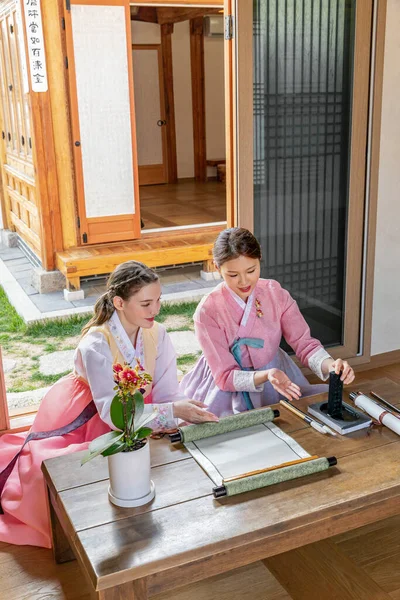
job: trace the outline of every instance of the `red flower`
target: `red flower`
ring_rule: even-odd
[[[123,366],[119,363],[115,363],[113,366],[114,380],[121,395],[134,393],[137,390],[145,387],[152,379],[150,375],[146,372],[138,360],[136,366],[132,368],[127,362]]]

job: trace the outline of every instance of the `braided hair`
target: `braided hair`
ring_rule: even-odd
[[[127,300],[132,296],[139,292],[142,288],[152,283],[156,282],[159,278],[157,274],[143,263],[131,260],[120,264],[116,268],[111,274],[107,282],[107,291],[99,297],[94,307],[94,315],[86,325],[82,328],[82,335],[86,334],[92,326],[96,326],[101,325],[110,319],[115,310],[113,300],[115,296],[121,297],[123,300]]]

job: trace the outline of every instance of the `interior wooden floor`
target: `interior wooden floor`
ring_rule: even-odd
[[[141,211],[141,217],[144,222],[143,233],[148,229],[190,225],[226,221],[226,191],[225,184],[215,180],[211,180],[205,183],[200,183],[193,180],[182,180],[175,184],[168,184],[148,186],[141,186],[139,191]]]
[[[158,600],[241,600],[245,597],[251,600],[344,600],[400,600],[400,515],[335,537],[316,545],[315,559],[318,564],[311,567],[310,578],[314,567],[323,580],[323,570],[330,567],[326,552],[332,552],[338,560],[337,580],[346,581],[346,573],[352,573],[353,582],[340,598],[331,594],[328,589],[322,587],[319,596],[311,596],[304,587],[296,586],[296,591],[290,595],[277,581],[263,563],[259,562],[189,586],[185,586],[171,593],[154,596]],[[10,600],[90,600],[89,589],[76,561],[59,565],[54,564],[51,551],[32,547],[0,544],[0,567],[1,597]],[[400,363],[357,373],[357,381],[362,382],[387,377],[400,384]],[[284,560],[283,554],[274,560]],[[301,565],[301,549],[298,556]]]

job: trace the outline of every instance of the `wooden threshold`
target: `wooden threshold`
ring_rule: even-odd
[[[156,267],[210,260],[212,256],[212,247],[219,232],[223,230],[225,226],[214,226],[210,227],[158,234],[148,235],[140,239],[123,242],[105,243],[81,247],[70,248],[56,254],[56,267],[65,275],[69,289],[80,289],[80,278],[84,276],[106,274],[111,273],[118,264],[130,260],[136,260],[142,262],[151,267]]]

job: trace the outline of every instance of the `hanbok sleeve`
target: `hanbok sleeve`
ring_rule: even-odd
[[[110,417],[110,405],[115,394],[112,365],[113,361],[111,351],[106,339],[102,333],[98,332],[93,332],[85,335],[79,344],[75,356],[75,368],[78,374],[88,382],[96,407],[100,417],[111,429],[115,429]]]
[[[86,335],[80,342],[75,355],[75,368],[78,374],[84,378],[88,383],[100,417],[111,429],[116,429],[110,418],[110,406],[115,395],[112,365],[113,360],[109,344],[101,332],[93,332]],[[155,399],[153,386],[153,403],[144,405],[144,414],[154,413],[154,419],[148,423],[149,427],[158,430],[162,428],[176,428],[176,421],[173,416],[172,404],[162,393],[161,389],[156,397],[165,399],[160,401]],[[157,360],[154,381],[161,379],[157,374]],[[176,377],[176,366],[175,368],[175,379]],[[157,402],[164,402],[158,405]]]
[[[296,301],[291,296],[288,291],[279,286],[280,290],[281,318],[281,326],[283,335],[288,344],[292,347],[301,363],[309,368],[322,379],[326,379],[321,370],[322,362],[327,358],[331,358],[329,354],[324,349],[320,341],[311,336],[310,329],[300,311]]]
[[[176,354],[170,338],[164,327],[159,325],[159,332],[157,353],[152,390],[152,400],[153,406],[158,405],[159,414],[156,418],[158,429],[163,428],[172,428],[177,426],[177,420],[173,416],[173,403],[178,400],[187,400],[187,397],[179,391],[179,386],[177,376],[177,371]]]

